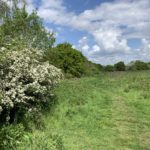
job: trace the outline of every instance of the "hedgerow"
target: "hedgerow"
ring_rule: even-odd
[[[45,52],[44,59],[45,60],[49,61],[50,63],[59,68],[61,68],[67,78],[72,77],[78,77],[78,78],[83,76],[92,75],[98,74],[100,71],[100,69],[98,65],[91,62],[87,60],[87,58],[78,50],[73,48],[71,44],[67,43],[63,43],[59,44],[55,47],[49,49]]]
[[[0,67],[0,116],[1,121],[7,123],[16,122],[18,118],[17,115],[18,111],[27,111],[29,112],[36,111],[37,107],[36,106],[46,102],[49,101],[51,96],[53,95],[52,90],[54,86],[58,83],[63,76],[60,69],[58,69],[52,65],[51,65],[47,62],[41,62],[40,59],[42,57],[42,53],[38,50],[34,49],[25,49],[18,51],[10,51],[6,53],[7,50],[3,48],[2,47],[0,53],[3,53],[1,60]]]

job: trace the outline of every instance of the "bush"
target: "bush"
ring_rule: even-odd
[[[148,70],[148,66],[147,63],[140,61],[136,61],[134,65],[136,70]]]
[[[114,65],[115,70],[118,71],[125,71],[126,66],[125,66],[124,62],[121,61],[117,63]]]
[[[23,125],[19,124],[17,125],[15,125],[3,126],[1,130],[0,131],[0,149],[3,150],[16,150],[16,147],[20,145],[23,139],[23,137],[25,133],[24,134],[24,129]]]
[[[27,111],[33,112],[31,111],[35,110],[34,111],[38,108],[37,106],[48,101],[53,94],[52,91],[53,88],[59,81],[63,76],[60,70],[46,62],[42,62],[38,61],[42,58],[42,54],[41,52],[34,49],[24,49],[24,50],[8,52],[5,55],[1,60],[0,67],[0,92],[1,96],[0,101],[0,113],[1,121],[5,122],[9,122],[11,123],[15,121],[17,122],[18,117],[17,114],[19,113],[23,113],[23,114]]]
[[[148,63],[146,63],[138,60],[133,62],[132,62],[128,64],[127,69],[130,70],[148,70],[149,68]]]
[[[88,76],[98,75],[99,74],[101,70],[101,66],[99,64],[95,64],[90,61],[88,61],[88,60],[84,62],[84,65],[85,75]]]
[[[150,69],[150,62],[147,63],[148,69]]]
[[[113,65],[107,65],[104,67],[104,71],[111,72],[115,70]]]
[[[17,150],[65,150],[65,149],[62,138],[60,135],[56,134],[46,134],[42,133],[44,134],[39,134],[35,136],[26,135],[21,146],[19,146]]]
[[[84,73],[84,65],[83,67],[84,62],[86,59],[80,52],[74,49],[73,49],[71,45],[67,43],[62,43],[64,44],[59,44],[54,48],[47,51],[45,55],[45,59],[49,61],[49,62],[57,67],[62,69],[65,74],[71,74],[73,76],[77,77],[81,77]]]
[[[45,54],[44,60],[47,60],[52,64],[59,68],[61,68],[67,77],[80,77],[85,75],[89,75],[97,73],[99,73],[99,69],[98,65],[95,64],[87,60],[88,59],[84,56],[83,56],[81,52],[71,47],[73,46],[68,43],[61,43],[63,44],[58,44],[57,46],[53,48],[48,50]]]

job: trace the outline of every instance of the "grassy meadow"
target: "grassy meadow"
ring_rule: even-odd
[[[148,0],[130,1],[114,1],[104,0],[98,3],[93,1],[86,0],[81,2],[81,12],[77,10],[79,4],[75,5],[71,0],[67,2],[64,0],[43,0],[39,1],[35,0],[8,0],[0,0],[0,150],[150,150],[150,61],[150,50],[150,40],[144,27],[148,27],[150,21],[148,16],[149,12],[150,4]],[[101,15],[95,15],[99,10]],[[120,12],[118,17],[116,12]],[[130,37],[132,35],[138,38]],[[29,8],[33,8],[29,12]],[[108,64],[103,65],[99,63]]]
[[[58,149],[62,149],[62,144],[64,145],[64,149],[69,150],[146,150],[150,149],[150,71],[138,71],[136,72],[124,72],[102,73],[98,76],[92,77],[86,77],[78,79],[67,79],[61,82],[61,84],[55,89],[55,93],[57,96],[57,103],[51,111],[46,113],[44,117],[45,129],[40,131],[35,129],[32,135],[30,135],[31,139],[27,140],[19,149],[28,149],[37,150],[35,149],[43,150],[50,149],[49,141],[53,140],[52,134],[58,140],[57,144]],[[55,146],[55,141],[53,143]]]

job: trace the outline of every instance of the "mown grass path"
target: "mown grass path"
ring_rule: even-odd
[[[57,96],[58,103],[55,107],[55,109],[46,115],[45,120],[46,130],[45,128],[44,135],[55,133],[61,135],[63,139],[64,144],[67,150],[149,150],[150,148],[150,81],[150,77],[149,72],[128,72],[126,73],[113,73],[103,74],[98,77],[90,77],[78,79],[65,80],[56,88],[55,92]],[[43,132],[36,131],[36,136],[40,136]]]

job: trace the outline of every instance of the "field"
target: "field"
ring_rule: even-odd
[[[47,144],[48,139],[51,134],[60,135],[62,139],[59,144],[63,143],[66,149],[67,150],[150,150],[150,71],[142,71],[140,72],[125,72],[103,73],[98,76],[94,77],[86,77],[79,79],[73,79],[65,80],[55,89],[55,93],[57,96],[57,103],[51,111],[45,114],[44,120],[45,124],[45,129],[41,131],[39,130],[35,130],[32,135],[32,143],[25,143],[27,149],[39,149],[41,144]],[[41,149],[45,150],[44,149],[44,145]]]

